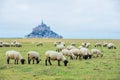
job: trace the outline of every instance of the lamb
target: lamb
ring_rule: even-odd
[[[63,61],[65,67],[66,65],[67,67],[68,60],[66,60],[65,56],[61,53],[60,52],[50,51],[46,51],[45,56],[46,57],[45,62],[46,67],[47,65],[47,60],[51,66],[52,64],[50,60],[57,60],[58,62],[58,66],[60,66],[60,61]]]
[[[34,64],[34,60],[36,60],[36,64],[38,64],[41,60],[39,56],[39,53],[35,51],[29,51],[28,54],[28,64],[30,64],[31,60],[33,60],[33,64]]]
[[[89,50],[90,49],[85,48],[81,48],[80,51],[81,54],[85,60],[92,57],[92,55]]]
[[[14,59],[14,61],[15,59],[14,64],[18,64],[19,59],[20,60],[22,65],[23,63],[24,65],[25,59],[23,59],[23,58],[20,53],[21,52],[18,52],[14,50],[11,50],[6,52],[7,64],[9,64],[10,59]]]
[[[72,60],[76,58],[74,54],[69,50],[65,49],[64,49],[60,52],[64,55],[70,57],[71,60],[72,58]]]
[[[92,55],[96,54],[97,56],[95,57],[99,57],[99,54],[102,58],[103,57],[103,53],[101,53],[101,51],[97,49],[91,49],[91,53]]]

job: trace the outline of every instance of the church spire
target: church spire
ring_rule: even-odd
[[[45,24],[44,23],[43,20],[42,18],[41,25]]]

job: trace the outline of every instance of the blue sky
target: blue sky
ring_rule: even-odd
[[[41,24],[41,20],[43,19],[45,24],[46,23],[49,26],[51,26],[51,30],[52,30],[63,36],[65,38],[76,38],[103,39],[120,39],[120,0],[0,0],[0,37],[23,37],[28,34],[33,30],[31,29],[35,27],[39,24]]]

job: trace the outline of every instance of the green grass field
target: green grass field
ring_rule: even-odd
[[[120,40],[96,40],[72,39],[49,39],[45,38],[47,39],[0,39],[1,41],[10,42],[14,40],[15,40],[22,43],[23,47],[18,47],[20,48],[14,47],[0,47],[0,80],[120,80],[120,45]],[[93,45],[97,42],[102,42],[104,41],[114,43],[117,47],[118,48],[113,50],[109,50],[106,48],[98,48],[103,51],[104,56],[101,58],[94,58],[87,60],[69,60],[69,63],[67,67],[64,66],[62,62],[61,61],[61,66],[57,66],[57,61],[52,61],[53,66],[47,65],[49,66],[45,66],[45,55],[44,55],[47,50],[54,50],[56,49],[53,44],[54,41],[62,41],[66,43],[66,46],[70,44],[71,42],[75,42],[77,44],[76,47],[77,47],[83,42],[90,42],[91,44],[91,45],[89,49],[95,48],[94,47]],[[10,64],[6,64],[6,59],[5,52],[9,50],[15,50],[21,52],[22,56],[26,59],[26,64],[22,65],[20,63],[17,65],[15,65],[13,60],[10,61]],[[32,50],[37,51],[41,54],[40,55],[42,60],[39,64],[27,64],[27,52]],[[37,47],[35,43],[37,42],[43,42],[43,46],[41,47]]]

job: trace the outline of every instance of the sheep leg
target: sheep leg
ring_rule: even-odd
[[[58,60],[58,66],[60,66],[60,60]]]
[[[28,64],[30,64],[31,60],[28,56]]]
[[[8,65],[10,60],[10,59],[8,57],[7,62]]]
[[[18,58],[16,61],[18,65]]]
[[[49,64],[52,65],[50,60],[50,56],[48,59]]]
[[[47,66],[47,58],[45,61],[45,65]]]
[[[33,60],[33,65],[34,63],[34,58]]]
[[[16,64],[16,58],[14,61],[14,64]]]
[[[36,58],[36,64],[40,63],[39,62],[38,58]]]

